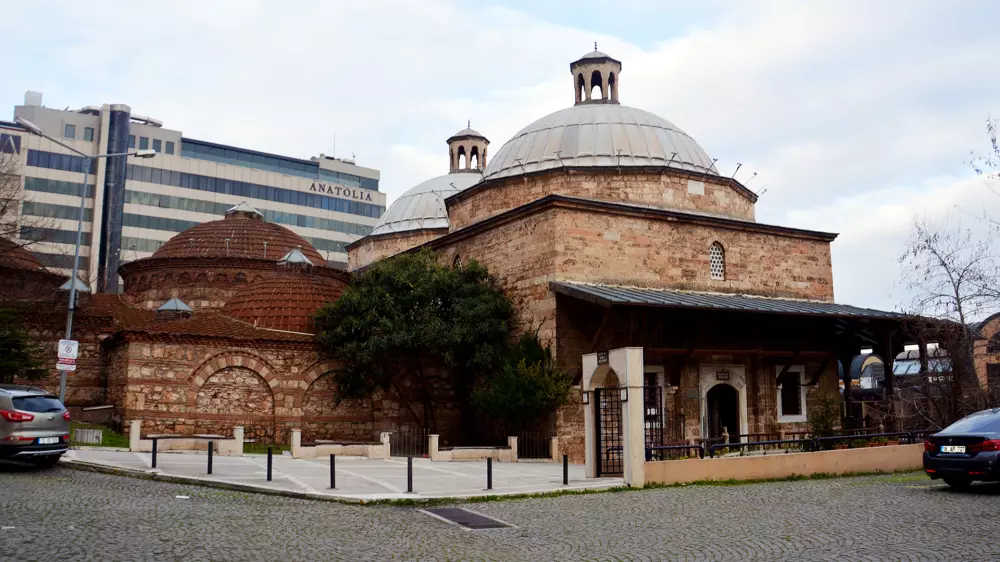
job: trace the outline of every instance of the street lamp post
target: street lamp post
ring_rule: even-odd
[[[80,250],[82,239],[82,226],[84,221],[85,205],[90,170],[93,160],[103,158],[135,156],[139,158],[153,158],[157,153],[152,150],[142,150],[120,153],[111,153],[92,155],[86,154],[61,141],[46,134],[36,125],[25,119],[19,117],[14,120],[31,133],[47,139],[69,150],[83,158],[83,181],[78,214],[78,220],[72,274],[69,283],[69,295],[67,316],[65,332],[65,339],[72,339],[73,318],[75,309],[78,280]],[[60,386],[59,395],[60,401],[65,402],[66,379],[67,379],[66,371],[60,371]]]

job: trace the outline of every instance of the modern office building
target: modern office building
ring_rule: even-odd
[[[263,213],[265,220],[286,226],[310,242],[333,267],[347,266],[346,245],[370,233],[385,209],[385,195],[379,191],[379,170],[357,166],[353,160],[324,156],[300,159],[187,138],[180,131],[165,128],[159,120],[134,114],[128,105],[110,104],[63,110],[44,107],[38,92],[27,92],[24,105],[14,108],[14,117],[28,120],[46,133],[87,154],[119,153],[148,148],[159,153],[152,159],[101,158],[92,161],[87,183],[80,276],[99,291],[119,291],[118,265],[150,255],[174,235],[199,223],[215,220],[228,209],[245,201]],[[45,227],[21,227],[20,237],[40,240],[29,248],[43,264],[64,274],[72,267],[84,163],[82,157],[11,122],[0,122],[0,150],[5,158],[18,159],[25,194],[19,214],[24,224],[39,224],[31,219],[44,217]]]

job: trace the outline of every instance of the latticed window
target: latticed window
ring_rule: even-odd
[[[710,269],[711,279],[718,280],[725,280],[725,253],[721,244],[715,241],[710,248]]]

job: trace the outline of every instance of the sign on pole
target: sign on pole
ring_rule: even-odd
[[[62,339],[59,341],[58,358],[63,359],[77,359],[78,355],[78,341]]]
[[[78,356],[78,341],[72,340],[60,339],[58,349],[57,370],[64,371],[76,371],[76,360]]]

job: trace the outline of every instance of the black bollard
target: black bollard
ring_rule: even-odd
[[[157,447],[158,441],[155,437],[152,440],[152,468],[156,469],[157,465]]]
[[[209,440],[208,445],[208,457],[207,474],[212,474],[213,452],[213,448],[214,442]]]
[[[272,481],[272,447],[269,446],[267,449],[267,481]]]
[[[568,485],[568,455],[564,454],[563,457],[563,485]]]
[[[412,470],[412,456],[407,456],[407,493],[413,493]]]
[[[492,490],[492,457],[487,457],[487,490]]]
[[[335,455],[330,453],[330,489],[336,489],[335,466]]]

